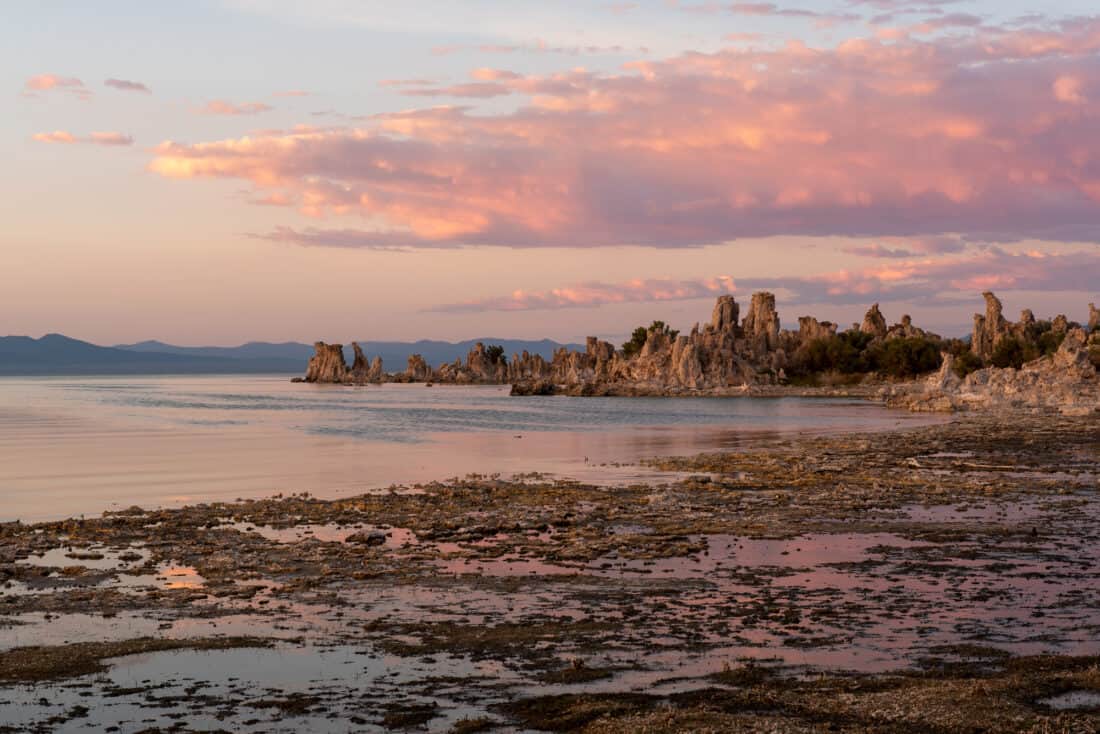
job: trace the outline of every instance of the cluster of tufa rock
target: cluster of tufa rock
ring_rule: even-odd
[[[1095,354],[1100,353],[1100,313],[1092,302],[1089,306],[1089,320],[1086,328],[1073,324],[1062,314],[1046,322],[1038,322],[1030,309],[1023,310],[1019,322],[1009,322],[1003,317],[1001,301],[992,293],[985,291],[986,313],[975,315],[970,351],[985,364],[989,364],[1003,345],[1011,339],[1019,349],[1037,352],[1041,335],[1052,334],[1060,343],[1056,352],[1034,359],[1019,368],[988,366],[960,377],[956,368],[957,360],[953,354],[945,354],[939,371],[921,383],[891,388],[885,391],[887,403],[917,411],[1015,410],[1054,412],[1070,415],[1085,415],[1100,411],[1100,381],[1095,364]]]
[[[808,316],[798,318],[798,331],[782,330],[773,293],[754,292],[743,320],[734,296],[719,296],[708,324],[696,324],[689,333],[677,335],[657,324],[649,329],[641,349],[630,355],[608,342],[589,336],[583,352],[560,348],[549,360],[526,352],[506,358],[500,349],[477,343],[465,358],[433,368],[418,354],[410,355],[405,372],[386,374],[379,357],[369,363],[358,344],[353,343],[354,361],[349,368],[341,345],[317,342],[305,376],[295,381],[357,385],[386,382],[464,384],[510,384],[516,395],[658,395],[739,393],[754,386],[782,384],[786,380],[785,368],[811,343],[837,337],[838,325]],[[1091,385],[1096,373],[1089,361],[1089,348],[1100,350],[1100,312],[1089,303],[1089,335],[1060,315],[1049,322],[1037,322],[1031,311],[1025,310],[1016,324],[1003,318],[1001,301],[987,291],[985,313],[975,316],[971,350],[981,363],[987,365],[1005,340],[1012,338],[1025,347],[1035,347],[1041,335],[1054,332],[1063,342],[1055,357],[1026,366],[1014,378],[986,368],[963,379],[955,375],[955,357],[945,354],[942,370],[928,383],[889,388],[886,399],[918,409],[955,409],[980,403],[989,395],[992,402],[1032,389],[1053,390],[1052,401],[1069,405],[1059,385]],[[891,327],[875,303],[849,331],[869,335],[871,344],[916,338],[940,342],[940,337],[914,326],[908,314]]]
[[[992,293],[987,291],[983,294],[986,304],[985,314],[975,314],[971,346],[972,352],[987,363],[993,356],[1000,345],[1007,339],[1013,339],[1025,346],[1035,346],[1038,335],[1041,331],[1039,323],[1030,309],[1023,309],[1019,322],[1013,323],[1004,319],[1001,301]],[[1057,315],[1049,324],[1049,330],[1059,336],[1067,334],[1070,329],[1070,323],[1065,315]],[[1089,303],[1090,314],[1089,331],[1096,332],[1098,319],[1094,304]]]
[[[293,382],[344,384],[353,384],[364,385],[370,383],[382,383],[387,377],[383,369],[383,362],[379,356],[369,363],[358,343],[352,342],[354,358],[350,369],[346,362],[342,344],[327,344],[323,342],[314,343],[315,354],[308,362],[306,376],[299,378],[294,378]]]
[[[887,404],[916,411],[945,412],[976,410],[994,410],[1044,412],[1055,412],[1067,415],[1088,415],[1100,411],[1100,379],[1089,355],[1089,336],[1081,327],[1069,328],[1057,351],[1052,355],[1044,356],[1023,365],[1020,369],[989,367],[978,370],[961,379],[955,371],[956,359],[952,354],[945,354],[940,370],[923,382],[889,389],[885,395]],[[1100,346],[1100,333],[1092,323],[1091,339],[1096,346]]]
[[[512,384],[514,394],[657,395],[734,391],[757,385],[779,384],[785,380],[784,367],[799,348],[815,340],[834,337],[838,326],[806,316],[798,319],[798,331],[782,330],[774,294],[766,292],[754,293],[743,320],[735,297],[726,294],[718,298],[708,324],[696,324],[688,334],[674,336],[662,328],[651,328],[641,349],[630,356],[610,343],[590,336],[583,352],[561,348],[549,359],[524,352],[508,358],[479,342],[463,359],[433,368],[418,354],[409,356],[406,371],[387,375],[378,357],[369,365],[357,343],[352,345],[356,356],[351,366],[346,365],[342,345],[318,342],[302,382],[357,384],[385,382],[435,382],[447,384]],[[908,315],[898,324],[889,328],[876,303],[867,313],[862,326],[852,325],[879,340],[926,334],[911,325]]]

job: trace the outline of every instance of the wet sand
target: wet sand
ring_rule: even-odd
[[[974,416],[892,433],[760,436],[729,451],[654,459],[638,469],[661,473],[644,481],[580,482],[536,475],[507,478],[476,476],[335,500],[299,496],[151,511],[136,509],[81,521],[0,525],[0,671],[0,722],[20,731],[76,730],[87,724],[121,730],[344,731],[432,730],[745,731],[1093,731],[1100,723],[1100,539],[1094,529],[1100,512],[1100,423],[1095,418]]]

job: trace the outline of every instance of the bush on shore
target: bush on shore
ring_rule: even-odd
[[[627,358],[631,358],[640,352],[648,340],[649,334],[652,331],[662,333],[671,340],[676,338],[680,331],[671,329],[665,322],[656,319],[649,327],[639,326],[633,332],[630,340],[626,342],[621,346],[624,354]]]
[[[841,377],[847,375],[860,375],[877,372],[892,378],[911,378],[937,369],[941,363],[941,350],[946,346],[944,342],[918,337],[892,339],[872,344],[873,336],[856,331],[847,331],[835,336],[813,340],[798,350],[793,356],[788,368],[788,377],[797,382],[819,382],[822,375],[831,375],[829,382],[854,381]]]
[[[874,370],[893,378],[911,378],[938,369],[942,363],[941,342],[921,337],[907,337],[909,338],[890,339],[872,346],[868,351],[868,362]]]

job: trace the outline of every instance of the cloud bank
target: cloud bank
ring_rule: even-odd
[[[904,301],[923,304],[943,304],[974,301],[976,294],[988,289],[1094,293],[1097,288],[1096,273],[1100,272],[1100,254],[1080,253],[1054,255],[1035,252],[1014,254],[994,247],[981,254],[943,259],[924,259],[854,270],[843,270],[805,277],[739,278],[724,276],[713,279],[683,280],[635,280],[623,283],[592,282],[544,291],[515,291],[510,295],[437,306],[430,310],[461,313],[468,312],[553,310],[632,302],[652,302],[709,298],[722,293],[733,293],[742,298],[757,290],[783,290],[785,302],[796,304],[868,305],[877,301]]]
[[[234,103],[224,100],[213,100],[200,109],[201,113],[212,115],[237,116],[244,115],[254,115],[269,111],[274,108],[269,105],[258,102]]]
[[[506,296],[442,305],[428,310],[447,312],[524,311],[533,310],[551,310],[635,302],[655,302],[699,299],[734,292],[735,286],[732,276],[719,276],[715,278],[690,280],[652,279],[640,279],[617,284],[593,282],[545,291],[533,291],[517,290]]]
[[[985,241],[1047,240],[1100,242],[1100,28],[1099,18],[1080,18],[1062,23],[1010,28],[965,27],[965,33],[926,38],[902,28],[888,37],[855,39],[821,50],[794,41],[779,49],[730,49],[634,63],[617,75],[578,70],[535,76],[481,69],[465,83],[443,87],[419,84],[402,87],[406,94],[441,98],[440,106],[375,115],[360,127],[299,130],[188,144],[167,141],[158,147],[149,169],[163,176],[187,179],[236,179],[293,204],[308,216],[360,215],[364,228],[282,229],[271,237],[313,245],[384,247],[506,246],[510,247],[697,246],[741,238],[788,235],[931,238],[953,235]],[[520,103],[509,111],[485,113],[446,101],[511,96]],[[263,112],[227,103],[219,115]],[[739,12],[772,12],[771,6],[742,4]],[[874,6],[896,11],[903,6],[881,1]],[[893,252],[895,260],[921,253]]]
[[[61,144],[89,144],[105,146],[131,146],[134,141],[132,137],[118,132],[94,132],[87,136],[80,137],[66,131],[60,130],[52,132],[40,133],[31,136],[35,142]]]

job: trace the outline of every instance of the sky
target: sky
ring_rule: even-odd
[[[787,2],[426,0],[397,3],[368,0],[193,0],[189,2],[10,0],[0,10],[0,334],[63,333],[106,345],[154,338],[189,346],[263,341],[462,339],[482,336],[619,339],[656,318],[683,329],[708,318],[715,297],[729,292],[746,304],[755,290],[774,291],[784,328],[809,314],[848,326],[877,301],[891,324],[909,313],[917,324],[950,336],[966,334],[984,290],[995,290],[1012,318],[1021,308],[1083,320],[1100,295],[1100,16],[1092,0],[1057,0],[1040,6],[1018,0],[794,0]]]

